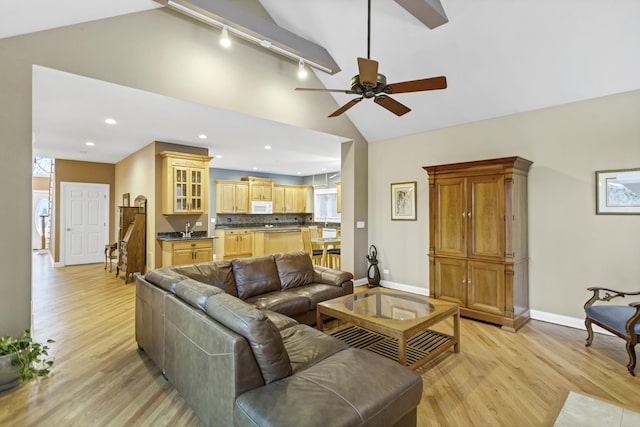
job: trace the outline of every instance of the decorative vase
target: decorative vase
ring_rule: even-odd
[[[369,252],[366,257],[368,261],[371,265],[369,266],[367,274],[368,278],[368,287],[371,288],[376,287],[380,285],[380,273],[377,264],[378,264],[377,255],[377,249],[374,245],[370,245]]]
[[[11,388],[17,386],[20,382],[19,371],[19,367],[11,365],[12,360],[16,357],[16,353],[0,356],[0,392]]]

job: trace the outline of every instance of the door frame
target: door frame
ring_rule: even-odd
[[[64,231],[66,228],[66,220],[65,197],[67,188],[74,185],[91,186],[95,188],[99,188],[104,190],[106,197],[106,202],[104,207],[105,229],[104,243],[105,245],[109,243],[110,215],[110,184],[79,182],[74,182],[60,181],[60,197],[59,201],[60,205],[59,213],[60,218],[59,225],[59,261],[56,266],[66,266],[66,254],[65,249],[66,235]]]

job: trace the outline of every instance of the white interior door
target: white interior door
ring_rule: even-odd
[[[97,184],[66,182],[61,182],[61,233],[63,237],[61,241],[64,247],[61,251],[65,258],[60,260],[63,265],[71,265],[104,262],[104,248],[107,243],[108,229],[108,212],[109,188],[108,184]]]

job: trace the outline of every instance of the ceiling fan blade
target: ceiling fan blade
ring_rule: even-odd
[[[340,115],[358,103],[363,99],[361,96],[360,98],[356,98],[350,101],[346,104],[341,107],[330,115],[327,117],[335,117]]]
[[[394,83],[386,85],[384,89],[385,91],[390,87],[392,94],[402,93],[423,91],[443,89],[447,88],[446,76],[440,76],[431,78],[409,81]]]
[[[364,84],[364,83],[368,83],[372,85],[372,86],[376,86],[377,82],[378,70],[378,62],[374,60],[367,59],[358,57],[357,59],[358,63],[360,82]]]
[[[399,102],[386,95],[380,95],[374,98],[374,102],[380,105],[398,116],[402,116],[412,110]]]
[[[331,89],[311,88],[295,88],[296,91],[319,91],[332,92],[336,92],[348,94],[351,94],[356,93],[349,89],[346,90],[344,89]]]

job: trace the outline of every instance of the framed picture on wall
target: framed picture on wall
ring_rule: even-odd
[[[391,186],[391,220],[416,220],[416,181],[412,182],[392,183]]]
[[[638,169],[610,170],[600,171],[596,171],[596,214],[640,214],[640,168]]]

